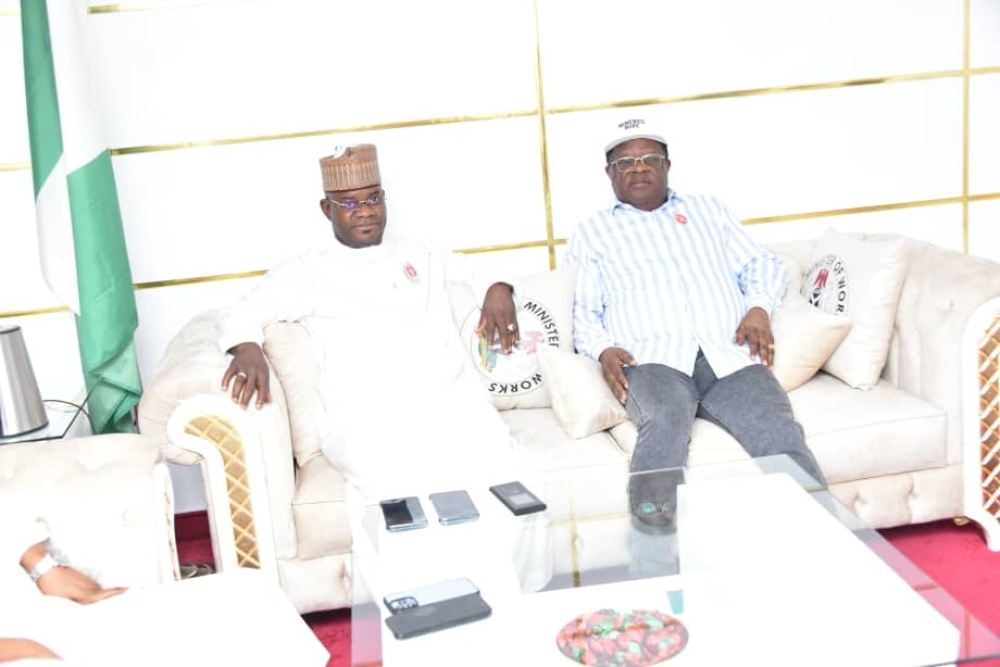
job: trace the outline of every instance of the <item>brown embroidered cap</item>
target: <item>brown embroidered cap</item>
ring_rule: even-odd
[[[338,146],[332,155],[320,159],[324,191],[343,191],[360,189],[381,184],[376,148],[373,144],[360,144],[351,146]]]

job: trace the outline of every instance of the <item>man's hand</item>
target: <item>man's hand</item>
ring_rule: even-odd
[[[774,352],[774,340],[768,315],[761,307],[752,307],[745,315],[736,332],[735,343],[740,346],[749,344],[751,358],[756,357],[760,359],[761,363],[768,367],[773,366]]]
[[[38,580],[38,587],[42,593],[65,598],[81,604],[90,604],[120,594],[126,590],[125,588],[103,588],[95,581],[83,573],[70,567],[59,566],[53,568]]]
[[[259,410],[264,404],[272,402],[272,396],[269,387],[269,370],[261,346],[256,343],[247,342],[236,345],[229,350],[233,358],[222,380],[222,389],[228,391],[232,382],[231,393],[233,401],[240,404],[243,409],[247,407],[256,392],[257,398],[255,405]]]
[[[482,308],[481,317],[476,329],[477,335],[486,337],[487,343],[491,343],[499,336],[502,353],[507,354],[511,352],[512,347],[520,342],[519,332],[517,327],[516,310],[513,298],[513,287],[506,283],[494,283],[487,291]]]
[[[19,638],[0,638],[0,662],[5,662],[23,659],[34,658],[48,658],[59,659],[59,656],[49,649],[38,642],[29,639]]]
[[[622,366],[635,366],[636,362],[633,356],[627,351],[621,348],[609,347],[602,352],[599,358],[604,378],[615,397],[624,405],[627,399],[628,382],[622,370]]]

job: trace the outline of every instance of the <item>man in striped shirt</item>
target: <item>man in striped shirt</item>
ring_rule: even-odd
[[[724,428],[752,457],[786,454],[821,484],[825,481],[794,417],[787,395],[770,370],[775,346],[769,319],[783,298],[788,279],[786,266],[746,234],[739,219],[719,200],[708,196],[679,194],[668,187],[669,160],[666,140],[639,117],[618,124],[605,148],[606,168],[617,201],[577,226],[570,236],[567,258],[579,266],[574,308],[574,343],[578,352],[599,360],[607,383],[637,427],[638,438],[630,466],[632,473],[682,467],[686,463],[694,418],[703,417]],[[670,528],[681,470],[673,474],[633,475],[630,484],[631,512],[646,525]]]

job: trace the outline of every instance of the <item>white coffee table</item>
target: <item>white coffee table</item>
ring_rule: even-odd
[[[385,530],[376,504],[366,506],[364,533],[355,532],[352,665],[421,665],[518,664],[567,666],[575,663],[557,650],[556,633],[579,614],[606,608],[659,610],[680,619],[688,630],[688,645],[666,665],[764,664],[773,665],[925,665],[954,663],[977,656],[1000,654],[1000,641],[879,536],[838,505],[786,457],[687,468],[686,483],[679,488],[676,537],[637,535],[627,510],[626,480],[618,469],[591,467],[541,484],[550,511],[516,519],[485,490],[469,489],[483,516],[479,522],[452,527],[439,526],[431,510],[428,529],[392,535]],[[419,637],[398,641],[384,626],[383,594],[463,576],[477,584],[494,611],[489,619]],[[650,539],[662,542],[663,551],[679,557],[679,569],[671,569],[671,558],[650,558]]]

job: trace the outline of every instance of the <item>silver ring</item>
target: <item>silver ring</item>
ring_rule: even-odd
[[[243,371],[239,371],[236,373],[236,377],[245,379],[247,378],[247,374]]]
[[[507,325],[507,330],[510,332],[514,332],[517,328],[517,324],[512,322]]]

